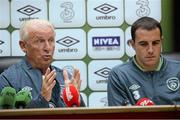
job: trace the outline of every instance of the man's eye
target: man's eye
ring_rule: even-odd
[[[155,42],[153,42],[153,45],[157,45],[161,43],[158,41]]]
[[[51,39],[48,41],[53,42],[54,42],[54,39]]]
[[[40,44],[41,43],[45,41],[43,39],[39,39]]]
[[[147,43],[146,43],[142,42],[144,43],[138,43],[142,46],[147,46]]]

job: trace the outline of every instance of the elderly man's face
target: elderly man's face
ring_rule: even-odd
[[[28,40],[24,40],[25,51],[29,62],[31,63],[33,67],[38,68],[47,68],[50,64],[53,58],[53,55],[55,47],[55,35],[54,31],[50,26],[42,25],[40,26],[38,26],[28,29],[29,33],[29,36]]]

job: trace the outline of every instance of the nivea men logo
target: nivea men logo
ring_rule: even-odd
[[[63,38],[58,40],[57,42],[56,40],[57,43],[62,45],[66,47],[68,47],[68,48],[58,49],[58,52],[78,52],[78,49],[76,48],[69,48],[70,47],[80,42],[80,41],[76,39],[69,36],[67,36]]]
[[[108,14],[116,10],[117,10],[117,8],[113,6],[106,3],[105,3],[93,9],[96,11],[101,13],[105,15],[106,16],[96,16],[96,20],[115,20],[116,18],[116,16],[109,15],[108,17],[107,13]]]
[[[120,36],[108,36],[106,37],[92,37],[92,44],[94,47],[101,46],[120,46]]]
[[[42,10],[40,9],[30,5],[28,5],[26,6],[21,8],[17,10],[19,12],[28,16],[30,16]]]
[[[30,17],[30,16],[35,14],[41,11],[41,9],[35,7],[30,5],[26,5],[28,6],[25,6],[17,10],[19,12],[27,16],[28,17],[19,18],[19,21],[26,21],[32,19],[38,19],[38,17]]]
[[[67,23],[71,22],[71,21],[73,18],[75,14],[74,10],[73,9],[73,3],[69,2],[65,2],[61,4],[60,7],[64,9],[63,10],[60,14],[61,19],[65,20],[63,21]]]
[[[113,6],[106,3],[105,3],[93,9],[101,13],[106,14],[107,14],[116,10],[117,8]]]
[[[96,75],[106,78],[108,78],[109,73],[111,69],[107,67],[105,67],[103,68],[98,70],[94,72]]]
[[[1,46],[4,42],[5,41],[0,40],[0,44]]]

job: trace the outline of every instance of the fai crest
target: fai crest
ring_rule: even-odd
[[[176,77],[171,77],[173,78],[169,78],[166,82],[168,88],[173,91],[177,91],[179,89],[180,85],[179,79]]]

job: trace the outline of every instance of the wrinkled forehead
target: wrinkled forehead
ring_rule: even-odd
[[[27,25],[27,31],[30,33],[37,33],[47,35],[45,34],[50,34],[54,36],[55,36],[55,34],[54,27],[49,23],[45,21],[32,21],[31,23]]]
[[[33,20],[28,22],[27,21],[26,27],[30,29],[38,30],[42,30],[51,29],[53,32],[54,30],[54,28],[52,24],[47,21],[43,20]]]
[[[26,31],[28,29],[39,29],[37,30],[42,29],[51,28],[53,31],[54,29],[53,25],[48,21],[46,20],[37,19],[32,20],[26,21],[21,24],[20,30]]]

